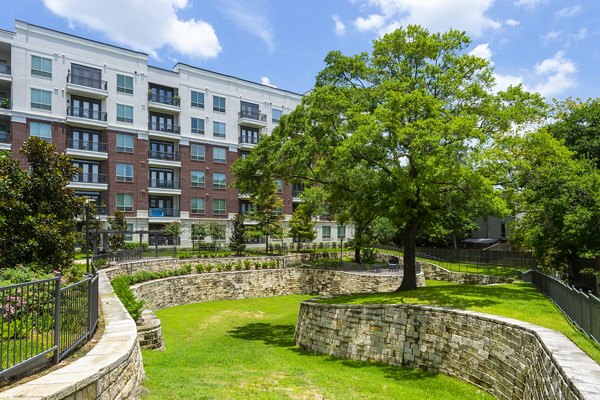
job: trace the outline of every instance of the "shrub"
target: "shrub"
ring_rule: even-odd
[[[370,248],[365,248],[362,250],[362,254],[361,261],[364,263],[371,264],[376,262],[376,255],[374,249]]]
[[[133,319],[137,321],[141,314],[143,310],[144,302],[136,299],[133,292],[130,288],[131,282],[131,278],[128,276],[121,276],[112,280],[111,283],[115,292],[122,303]]]

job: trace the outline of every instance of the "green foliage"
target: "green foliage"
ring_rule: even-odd
[[[226,236],[226,225],[222,223],[211,221],[206,226],[206,232],[213,242],[213,243],[220,240],[225,240]]]
[[[164,226],[163,231],[163,233],[167,236],[173,237],[174,238],[178,238],[183,232],[183,227],[181,223],[177,221],[173,221]]]
[[[376,262],[376,254],[374,249],[369,247],[362,250],[362,262],[369,264],[372,264]]]
[[[300,242],[311,241],[316,238],[316,233],[315,229],[316,223],[313,219],[313,216],[304,202],[299,206],[298,206],[292,215],[289,224],[289,236],[292,237],[300,246]]]
[[[250,200],[253,205],[252,209],[248,214],[247,218],[254,223],[246,227],[246,231],[250,236],[257,237],[265,237],[266,241],[265,248],[267,253],[272,252],[272,246],[269,245],[269,238],[282,234],[282,228],[281,221],[283,214],[277,211],[283,207],[283,201],[278,195],[276,183],[271,178],[263,177],[255,177],[255,181],[261,182],[251,190]]]
[[[126,220],[125,219],[125,215],[122,211],[116,210],[114,218],[110,218],[108,221],[110,229],[119,231],[122,233],[115,234],[113,233],[109,235],[109,249],[112,251],[116,251],[124,247],[125,237],[125,232],[127,228]]]
[[[111,283],[116,294],[123,305],[134,320],[138,320],[142,313],[144,305],[144,302],[136,299],[134,293],[130,288],[132,281],[129,276],[119,276],[121,277],[114,278]]]
[[[18,265],[12,268],[4,268],[0,269],[0,286],[4,286],[21,283],[49,278],[53,275],[50,273],[42,272],[38,265],[32,264],[27,265]]]
[[[229,246],[230,250],[234,252],[235,255],[242,255],[244,252],[246,247],[245,242],[245,232],[244,217],[240,212],[234,216],[233,223],[233,228],[232,233],[230,237]]]
[[[0,267],[5,268],[21,264],[36,263],[45,272],[62,269],[69,266],[74,254],[74,246],[78,236],[75,229],[76,217],[82,214],[82,199],[75,196],[73,190],[67,187],[77,170],[72,164],[68,156],[55,153],[56,147],[38,138],[32,137],[19,149],[26,158],[30,167],[28,171],[20,169],[18,160],[13,159],[9,152],[1,152],[0,159]]]
[[[207,228],[206,224],[202,223],[193,223],[192,226],[191,231],[191,235],[194,240],[198,240],[203,241],[208,234],[207,232]]]
[[[128,250],[138,250],[140,247],[140,243],[138,242],[125,242],[123,248],[123,249]],[[141,245],[143,251],[148,250],[149,246],[147,242],[142,242]]]

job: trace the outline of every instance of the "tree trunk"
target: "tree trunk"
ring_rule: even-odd
[[[269,235],[265,235],[266,239],[266,253],[268,256],[269,252]]]
[[[355,243],[355,247],[354,262],[358,264],[362,263],[361,262],[361,254],[363,230],[361,225],[357,225],[356,228],[356,233],[354,239]]]
[[[401,285],[396,291],[403,291],[417,288],[416,275],[416,268],[415,264],[416,256],[416,240],[417,220],[413,218],[406,223],[403,236],[404,248],[403,261],[404,265],[403,270],[403,277]]]
[[[453,241],[453,245],[455,250],[458,249],[457,244],[456,235],[454,234],[452,235]]]

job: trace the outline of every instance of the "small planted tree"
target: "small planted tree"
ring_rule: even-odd
[[[110,251],[116,251],[124,247],[125,236],[126,226],[125,214],[121,211],[116,210],[114,218],[109,219],[108,223],[109,223],[110,230],[119,231],[119,233],[110,233],[109,240],[109,247]]]
[[[207,235],[207,226],[203,223],[194,223],[191,227],[191,238],[193,243],[196,242],[204,242],[205,239]]]
[[[316,233],[315,229],[316,223],[313,219],[311,214],[302,203],[293,213],[289,223],[289,235],[297,242],[298,250],[300,250],[300,243],[304,241],[313,241],[316,237]]]
[[[245,233],[244,216],[239,213],[234,216],[233,222],[233,229],[232,233],[230,237],[230,242],[229,246],[232,251],[237,255],[243,255],[246,247],[245,240]]]
[[[181,223],[176,221],[175,221],[166,225],[163,229],[163,233],[167,236],[172,237],[175,244],[177,240],[183,232],[183,227]]]
[[[226,236],[226,227],[224,224],[216,222],[209,222],[206,227],[206,232],[211,238],[213,245],[216,249],[218,240],[219,241],[225,240]]]
[[[267,181],[258,186],[256,190],[251,195],[251,201],[254,207],[247,217],[256,223],[250,226],[248,230],[254,233],[255,236],[264,236],[266,244],[266,252],[269,253],[269,238],[278,235],[282,229],[281,224],[282,214],[281,209],[283,205],[282,199],[278,196],[276,183],[272,181]]]

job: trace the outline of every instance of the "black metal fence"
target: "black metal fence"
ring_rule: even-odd
[[[25,373],[52,362],[57,363],[91,337],[98,324],[98,274],[91,274],[76,283],[61,288],[61,275],[48,279],[0,287],[0,378],[4,379]]]
[[[522,280],[533,283],[561,309],[566,316],[590,337],[600,344],[600,299],[592,294],[588,292],[581,291],[539,271],[535,270],[530,270],[522,274]]]

